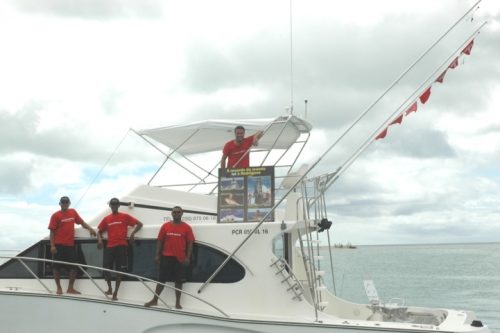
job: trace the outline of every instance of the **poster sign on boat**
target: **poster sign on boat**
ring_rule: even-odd
[[[217,223],[252,222],[259,222],[271,209],[274,203],[274,166],[261,166],[257,167],[226,169],[219,169],[219,188],[218,211]],[[267,217],[264,221],[274,221],[274,212]]]

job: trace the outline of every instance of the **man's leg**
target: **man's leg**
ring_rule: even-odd
[[[128,265],[127,264],[127,246],[120,246],[116,248],[115,253],[116,270],[120,272],[127,272]],[[118,300],[117,295],[121,283],[122,277],[122,275],[118,273],[116,277],[115,288],[115,290],[113,294],[113,300]]]
[[[56,293],[59,295],[63,294],[62,288],[60,282],[60,270],[55,268],[53,268],[53,274],[57,289]]]
[[[167,282],[168,276],[168,271],[169,267],[167,257],[162,256],[160,259],[159,276],[158,281],[161,283],[165,283],[166,280]],[[155,294],[152,299],[148,302],[143,305],[147,307],[154,306],[158,305],[158,298],[164,288],[164,285],[158,283],[155,290]]]
[[[110,248],[105,248],[104,251],[104,262],[103,264],[104,268],[108,269],[112,269],[113,267],[113,262],[114,260],[112,251],[114,251]],[[111,281],[111,273],[107,271],[104,272],[104,277],[108,287],[107,291],[104,293],[107,295],[112,295],[113,293]]]
[[[175,288],[176,288],[175,292],[176,302],[176,308],[178,309],[182,309],[182,307],[180,304],[181,293],[182,287],[182,282],[175,281]]]
[[[80,292],[75,289],[74,288],[74,283],[76,279],[77,274],[77,270],[73,267],[69,269],[69,282],[68,286],[67,293],[72,294],[81,294]]]
[[[119,287],[121,282],[122,277],[119,273],[116,277],[115,288],[113,295],[112,300],[118,300],[117,295]]]
[[[69,265],[65,267],[68,269],[69,277],[69,282],[68,286],[67,293],[72,294],[82,294],[74,288],[74,284],[77,276],[77,267],[75,266]],[[77,262],[76,249],[74,246],[65,246],[64,245],[63,250],[64,261],[75,263]]]
[[[155,294],[152,299],[148,302],[143,305],[146,307],[156,306],[158,303],[158,296],[160,295],[164,288],[164,286],[160,284],[157,284],[155,292]]]

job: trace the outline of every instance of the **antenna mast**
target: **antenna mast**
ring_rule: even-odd
[[[292,13],[292,0],[290,0],[289,3],[289,11],[290,15],[289,19],[290,27],[289,29],[290,33],[290,105],[289,110],[291,115],[293,115],[293,111],[294,103],[293,99],[294,97],[293,80],[294,82],[293,75],[293,28],[292,24],[293,20]]]

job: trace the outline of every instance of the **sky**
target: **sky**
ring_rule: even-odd
[[[227,1],[99,0],[76,1],[54,0],[0,0],[0,202],[0,249],[22,249],[48,234],[47,226],[51,214],[58,209],[58,197],[67,194],[86,221],[105,207],[110,197],[124,195],[136,185],[147,182],[163,158],[128,130],[183,124],[206,119],[261,118],[286,114],[293,103],[293,114],[306,117],[314,127],[303,162],[312,164],[366,109],[476,2],[462,0],[380,1],[275,0]],[[315,174],[335,170],[394,113],[403,102],[412,102],[435,79],[435,71],[443,71],[470,36],[475,36],[471,55],[460,55],[458,68],[448,70],[443,84],[432,83],[431,98],[397,125],[391,125],[387,137],[372,142],[328,191],[329,219],[333,220],[332,238],[335,243],[378,244],[500,242],[500,74],[500,2],[485,0],[467,16],[372,109],[320,162]],[[485,22],[477,37],[474,32]]]

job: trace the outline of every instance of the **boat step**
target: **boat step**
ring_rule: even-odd
[[[286,266],[283,265],[283,266],[279,268],[277,272],[274,274],[276,275],[280,274],[282,272],[286,269]]]
[[[324,276],[325,275],[325,271],[323,271],[319,270],[321,271],[316,271],[316,276]]]
[[[322,308],[326,308],[328,306],[329,302],[325,301],[322,301],[321,303],[320,301],[318,305]]]

